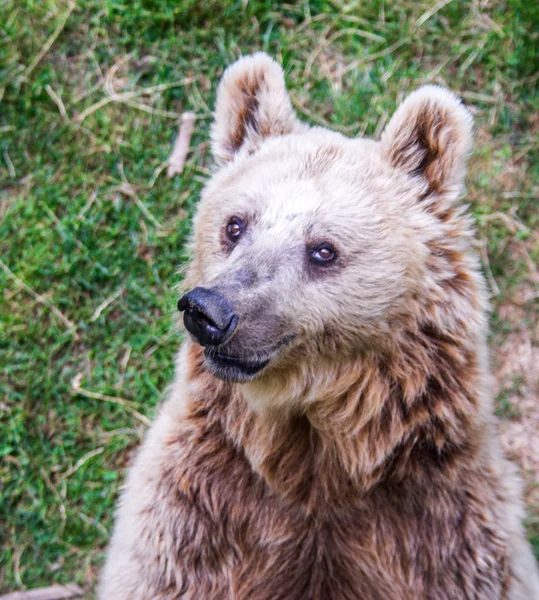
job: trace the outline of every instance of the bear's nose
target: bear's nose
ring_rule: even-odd
[[[202,346],[217,345],[224,343],[234,331],[239,318],[234,313],[231,305],[226,298],[214,290],[202,287],[197,287],[182,296],[178,302],[178,311],[184,311],[184,323],[186,328]]]

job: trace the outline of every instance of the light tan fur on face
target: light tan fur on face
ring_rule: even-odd
[[[523,529],[519,484],[512,465],[501,455],[496,435],[486,346],[487,302],[468,217],[459,203],[472,136],[471,116],[454,94],[431,85],[412,93],[397,110],[379,141],[355,139],[299,122],[288,99],[280,66],[261,53],[241,59],[225,72],[218,93],[212,145],[220,166],[204,191],[195,221],[192,261],[187,272],[187,286],[215,287],[233,303],[240,321],[225,350],[242,357],[272,354],[269,364],[250,382],[241,384],[219,380],[207,370],[202,348],[187,339],[180,350],[176,381],[129,474],[99,591],[101,599],[199,598],[252,600],[453,599],[459,598],[529,600],[539,598],[539,576]],[[333,265],[314,268],[308,258],[311,243],[330,242],[338,251]],[[224,242],[223,231],[231,216],[241,216],[247,224],[244,236],[233,248]]]

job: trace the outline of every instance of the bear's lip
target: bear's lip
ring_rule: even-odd
[[[206,365],[215,376],[226,381],[238,382],[238,383],[250,381],[261,371],[268,365],[271,360],[283,346],[289,343],[295,338],[295,334],[284,336],[270,351],[251,359],[238,357],[227,353],[220,352],[214,347],[206,347],[204,351]]]
[[[214,375],[224,380],[229,381],[241,382],[250,380],[269,363],[271,357],[255,360],[246,360],[236,357],[219,353],[214,350],[207,347],[204,352],[207,363]]]

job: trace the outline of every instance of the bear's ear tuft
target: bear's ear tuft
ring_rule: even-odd
[[[252,152],[257,149],[263,139],[270,136],[302,131],[305,127],[298,119],[293,109],[286,88],[282,68],[265,53],[260,52],[249,56],[242,57],[225,71],[218,88],[214,122],[211,134],[213,154],[219,163],[224,163],[229,161],[242,151]]]
[[[382,155],[393,167],[404,171],[411,175],[424,178],[427,184],[425,196],[432,193],[457,195],[460,190],[466,170],[466,159],[471,150],[473,122],[471,115],[456,95],[442,87],[427,85],[412,93],[397,110],[383,133],[381,141]]]

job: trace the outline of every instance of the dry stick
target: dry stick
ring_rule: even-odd
[[[62,586],[54,586],[24,591],[15,592],[0,596],[0,600],[64,600],[80,596],[83,594],[83,590],[78,586],[73,584]]]
[[[108,95],[113,95],[117,92],[114,88],[114,79],[116,74],[123,65],[130,61],[133,56],[133,53],[128,53],[128,54],[117,60],[114,65],[110,68],[104,78],[103,87],[105,91]]]
[[[498,286],[491,270],[486,242],[485,240],[482,240],[480,246],[481,257],[483,262],[485,273],[491,289],[491,295],[496,296],[500,295],[500,290]]]
[[[97,190],[94,190],[94,191],[90,196],[86,204],[85,205],[77,215],[76,218],[77,220],[81,220],[83,219],[85,214],[89,209],[95,201],[97,197]]]
[[[426,12],[416,21],[415,26],[420,27],[429,19],[440,10],[445,6],[453,0],[442,0],[439,2]]]
[[[487,215],[481,215],[481,220],[485,221],[500,220],[503,222],[512,234],[515,234],[519,231],[524,232],[522,233],[531,234],[530,229],[516,218],[508,214],[499,212],[495,212]]]
[[[356,28],[345,28],[336,32],[327,38],[323,37],[321,41],[310,55],[306,64],[304,71],[306,78],[310,76],[312,66],[319,55],[324,49],[328,47],[341,37],[345,35],[356,35],[360,37],[364,37],[373,41],[385,43],[386,40],[382,37],[372,33]]]
[[[477,101],[486,103],[491,104],[499,104],[499,98],[481,93],[463,90],[458,92],[459,96],[472,101]]]
[[[189,151],[190,142],[194,128],[195,118],[196,120],[195,114],[191,112],[187,112],[182,115],[180,122],[178,134],[169,161],[167,172],[168,177],[171,178],[176,174],[181,174],[184,167],[186,158]]]
[[[10,176],[13,180],[16,176],[16,171],[12,161],[7,150],[8,149],[5,149],[3,155],[8,168],[8,172]]]
[[[409,41],[409,38],[403,38],[393,44],[382,51],[376,52],[361,59],[358,59],[349,64],[343,71],[343,74],[345,74],[360,67],[368,63],[390,54],[403,45]]]
[[[65,122],[68,122],[69,120],[65,106],[59,94],[56,93],[51,86],[47,84],[45,87],[46,91],[58,108],[61,116]]]
[[[138,196],[135,187],[131,185],[126,176],[123,168],[123,164],[121,161],[118,165],[118,169],[120,173],[123,184],[116,189],[132,198],[149,221],[155,226],[157,230],[162,230],[162,225],[155,217]]]
[[[125,399],[101,394],[80,388],[72,389],[73,394],[79,395],[93,399],[114,403],[122,406],[142,423],[146,426],[150,426],[151,422],[149,419],[133,408],[126,403]]]
[[[304,71],[304,80],[308,80],[310,78],[312,67],[316,58],[327,44],[327,36],[330,30],[332,25],[330,24],[325,27],[320,36],[320,41],[316,46],[313,52],[309,55],[305,64]]]
[[[48,488],[55,496],[59,504],[59,508],[61,519],[61,526],[59,535],[60,539],[62,537],[67,519],[67,514],[65,506],[64,500],[61,495],[53,484],[45,469],[42,467],[40,467],[40,473]]]
[[[121,295],[122,295],[126,288],[122,287],[117,290],[117,291],[102,302],[97,308],[94,312],[90,320],[92,322],[96,321],[104,310]]]
[[[306,108],[299,98],[292,94],[290,94],[290,98],[294,106],[298,108],[298,110],[309,117],[313,121],[324,127],[338,131],[344,134],[349,134],[353,132],[357,132],[358,128],[358,124],[346,126],[340,126],[336,124],[330,123],[325,119],[317,115]]]
[[[31,63],[25,70],[22,75],[20,81],[21,83],[25,82],[33,71],[50,49],[64,28],[72,12],[76,6],[76,3],[70,2],[67,9],[58,25],[41,50]]]
[[[117,404],[122,406],[136,418],[146,426],[151,424],[150,420],[131,406],[133,404],[130,401],[120,397],[111,396],[87,390],[80,387],[79,382],[81,373],[73,379],[71,393],[74,395],[80,395],[88,398]]]
[[[176,119],[180,118],[181,114],[171,111],[167,111],[153,108],[150,106],[130,100],[117,100],[120,102],[130,107],[135,109],[140,110],[149,114],[155,115],[171,119]]]
[[[69,477],[79,470],[86,462],[95,456],[100,455],[104,450],[103,446],[95,449],[87,453],[76,462],[74,466],[70,468],[67,472],[60,476],[62,480]]]
[[[15,551],[15,555],[13,559],[13,571],[15,579],[17,583],[21,588],[25,587],[21,580],[20,571],[20,562],[22,555],[26,549],[26,545],[22,545],[20,548]]]
[[[44,305],[70,329],[75,327],[75,324],[71,321],[57,309],[55,305],[41,295],[36,292],[29,286],[12,272],[0,258],[0,268],[5,272],[8,277],[14,281],[21,287],[34,297],[38,302]]]
[[[167,90],[173,88],[189,84],[197,80],[198,76],[191,76],[175,82],[160,84],[138,90],[111,94],[106,96],[89,107],[71,120],[75,123],[80,123],[91,114],[106,105],[112,102],[117,102],[126,103],[131,100],[140,96],[149,95]]]

